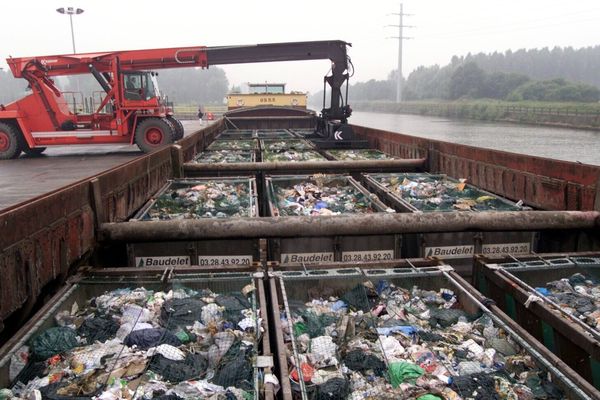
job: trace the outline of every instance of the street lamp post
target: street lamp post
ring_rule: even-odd
[[[68,15],[70,19],[70,23],[72,40],[73,54],[76,54],[75,40],[74,35],[73,22],[73,18],[72,20],[73,15],[77,15],[81,14],[85,11],[80,8],[68,7],[64,8],[62,7],[55,10],[58,11],[57,12],[64,15],[64,14]],[[78,109],[75,94],[73,94],[73,112],[77,113]],[[76,75],[75,80],[77,91],[77,93],[80,93],[80,89],[79,80]]]
[[[64,14],[69,15],[72,39],[73,52],[75,55],[76,51],[73,24],[72,16],[81,14],[85,11],[84,10],[80,8],[67,7],[65,8],[58,8],[56,11],[61,14]]]

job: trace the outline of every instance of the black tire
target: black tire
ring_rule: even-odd
[[[19,130],[12,125],[4,122],[0,122],[0,160],[12,159],[17,158],[20,154],[24,146],[23,145],[24,140]]]
[[[172,140],[175,141],[177,139],[175,138],[176,134],[175,132],[176,132],[174,123],[170,120],[167,118],[163,118],[162,120],[166,122],[170,127],[172,132],[173,132],[172,136]]]
[[[23,148],[23,152],[29,156],[32,157],[40,156],[46,149],[46,147],[42,147],[30,148],[29,146],[25,146],[27,147]]]
[[[138,124],[135,133],[135,141],[138,146],[143,152],[147,153],[173,143],[174,131],[170,124],[165,119],[157,118],[146,118]]]
[[[175,131],[175,140],[178,140],[184,137],[184,128],[182,122],[172,116],[168,116],[167,119],[174,125]]]

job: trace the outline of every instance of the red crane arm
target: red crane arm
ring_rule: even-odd
[[[207,67],[211,65],[224,65],[228,64],[327,59],[331,60],[331,75],[324,78],[331,88],[330,108],[322,110],[331,119],[346,120],[351,111],[348,107],[343,107],[341,87],[349,79],[347,47],[352,44],[339,40],[331,41],[314,41],[214,47],[198,46],[94,53],[16,58],[10,58],[6,60],[15,77],[33,80],[55,76],[93,73],[101,83],[100,74],[107,72],[118,73],[122,71],[143,70],[188,67]],[[101,84],[108,94],[111,90],[108,83]]]
[[[6,60],[15,78],[22,78],[24,71],[34,69],[43,70],[47,76],[54,76],[84,74],[90,74],[89,64],[93,65],[98,72],[111,72],[112,64],[118,60],[120,70],[124,71],[131,70],[143,70],[188,67],[200,67],[204,68],[208,66],[206,51],[204,45],[195,47],[187,47],[109,52],[99,53],[84,53],[80,54],[10,58]]]

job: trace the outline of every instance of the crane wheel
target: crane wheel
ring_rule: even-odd
[[[22,142],[23,140],[21,134],[17,128],[10,124],[2,122],[0,122],[0,160],[7,159],[12,159],[17,158],[20,154],[22,150],[23,146]]]
[[[177,119],[171,116],[166,117],[171,123],[174,126],[175,132],[174,140],[178,140],[184,137],[184,129],[183,125],[180,120]]]
[[[163,119],[159,118],[146,118],[139,123],[135,132],[135,141],[138,146],[143,152],[147,153],[155,150],[173,142],[174,133],[173,129],[169,123]]]

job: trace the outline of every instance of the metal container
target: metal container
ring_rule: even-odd
[[[266,176],[265,181],[269,216],[313,215],[316,219],[320,215],[384,212],[393,212],[351,177],[339,175],[320,175],[310,176],[306,175],[288,176]],[[324,263],[336,261],[382,261],[400,257],[401,235],[376,235],[370,236],[348,235],[310,238],[278,238],[269,240],[269,259],[285,265],[294,265]],[[343,198],[327,202],[329,196],[335,196],[338,192],[343,193]],[[299,196],[308,199],[302,207],[295,199]],[[297,192],[305,189],[313,193],[303,195]],[[334,204],[336,200],[346,201],[344,205]],[[313,195],[321,196],[317,201]],[[336,208],[333,212],[332,207]]]
[[[486,191],[480,189],[461,181],[450,178],[445,175],[434,175],[426,173],[403,173],[399,174],[375,174],[367,175],[365,181],[369,183],[369,187],[375,188],[379,191],[386,194],[391,201],[392,205],[401,209],[415,212],[419,211],[424,212],[485,211],[518,211],[524,209],[521,206]]]
[[[443,288],[451,290],[461,308],[470,314],[482,314],[490,319],[496,327],[506,332],[517,345],[519,353],[529,355],[537,368],[544,372],[564,393],[566,398],[575,399],[582,398],[598,398],[599,393],[572,370],[530,336],[494,305],[487,306],[482,303],[483,297],[448,266],[431,266],[415,267],[411,261],[398,261],[396,265],[379,266],[372,264],[367,267],[351,263],[341,263],[324,268],[273,272],[269,285],[272,309],[270,317],[274,326],[278,356],[275,360],[281,371],[283,398],[314,399],[320,388],[308,379],[293,379],[294,374],[304,376],[294,371],[296,365],[300,365],[304,342],[300,340],[290,317],[303,308],[305,303],[316,300],[318,304],[333,302],[367,281],[375,288],[384,287],[379,282],[384,281],[411,291],[415,285],[420,289],[438,292]],[[358,332],[360,318],[342,311],[336,319],[325,324],[336,324],[334,342],[338,345],[334,355],[341,361],[348,342],[353,339],[354,329]],[[369,346],[369,352],[384,361],[386,370],[389,366],[390,348],[384,349],[381,339],[374,327],[381,327],[383,320],[376,317],[378,307],[374,306],[373,311],[362,314],[361,330],[372,331],[370,340],[378,343],[377,349]],[[343,375],[348,380],[361,379],[365,380],[366,376],[352,375],[342,368],[328,367],[328,371]],[[366,297],[366,288],[364,292],[366,304],[371,304]],[[370,398],[379,398],[374,393]]]
[[[326,158],[315,150],[307,150],[285,149],[270,151],[266,151],[266,150],[262,152],[262,162],[299,162],[322,161],[326,161]]]
[[[254,139],[250,140],[236,139],[230,139],[220,140],[220,139],[212,142],[207,148],[207,150],[236,150],[251,151],[255,151],[257,147],[257,143]]]
[[[261,129],[256,131],[256,137],[259,139],[264,139],[293,138],[297,138],[290,130],[284,129],[275,129],[273,130]]]
[[[30,344],[33,339],[48,329],[57,326],[54,318],[61,313],[70,313],[75,309],[84,310],[91,300],[113,290],[143,288],[148,291],[165,293],[174,290],[189,289],[195,291],[208,290],[217,295],[226,295],[230,293],[241,293],[250,305],[251,315],[248,321],[252,321],[253,326],[249,328],[255,332],[252,354],[253,363],[252,382],[245,383],[252,388],[251,393],[254,399],[264,398],[273,399],[273,387],[263,382],[264,375],[273,373],[273,361],[271,344],[269,335],[268,308],[262,274],[245,272],[223,274],[215,273],[209,274],[191,270],[184,273],[173,273],[166,280],[159,268],[152,271],[135,269],[109,269],[105,270],[95,270],[84,276],[79,276],[57,294],[21,329],[0,350],[0,387],[11,387],[15,382],[10,380],[11,359],[24,344]],[[176,332],[174,327],[169,327],[170,315],[166,321],[158,319],[164,315],[162,307],[158,315],[148,321]],[[101,369],[114,373],[118,369],[111,362],[110,356],[104,356]],[[145,307],[153,300],[153,296],[137,300],[137,304]],[[28,364],[16,378],[27,379],[24,374],[32,367]],[[136,380],[130,380],[131,390],[138,391]],[[186,354],[190,351],[188,344],[179,347]],[[109,386],[107,377],[105,384],[99,386],[101,391]],[[125,326],[124,335],[131,333]],[[83,349],[80,343],[74,350]],[[166,341],[165,334],[158,341]],[[62,355],[70,355],[72,351],[67,351]],[[114,330],[109,337],[115,337]],[[149,368],[147,364],[142,374]],[[59,377],[64,382],[72,382]],[[135,323],[142,319],[138,316]]]
[[[386,204],[400,212],[468,212],[491,211],[516,211],[528,209],[491,193],[443,175],[435,175],[423,173],[365,174],[362,181],[367,188],[376,193]],[[474,254],[505,254],[520,255],[529,254],[536,249],[537,235],[533,232],[518,232],[465,232],[409,234],[404,236],[402,252],[402,257],[435,257],[452,261],[453,265],[461,274],[469,277],[472,273],[472,258]]]
[[[203,194],[198,194],[198,198],[209,200],[201,202],[188,204],[188,208],[182,207],[178,211],[188,210],[187,217],[195,219],[200,218],[227,218],[234,221],[238,218],[258,216],[258,206],[256,180],[252,177],[222,177],[218,178],[186,179],[171,181],[131,219],[142,224],[146,221],[151,220],[153,215],[160,220],[173,219],[167,215],[162,214],[160,208],[166,209],[170,206],[174,193],[198,187]],[[129,264],[137,267],[160,266],[185,266],[196,265],[217,268],[227,266],[248,266],[260,259],[258,239],[240,239],[230,240],[171,241],[165,242],[136,242],[127,244]],[[232,202],[224,194],[225,203],[220,203],[217,196],[220,190],[238,198]],[[213,204],[211,209],[207,208],[211,200]],[[175,215],[174,218],[181,219],[182,215]],[[211,215],[206,215],[207,210]]]
[[[477,288],[492,299],[513,319],[589,382],[600,389],[600,327],[591,325],[590,322],[569,310],[566,303],[561,303],[545,294],[546,283],[559,280],[567,280],[575,274],[583,274],[589,279],[593,279],[600,284],[600,255],[561,255],[557,254],[543,255],[532,257],[509,258],[503,257],[482,257],[477,260],[475,268],[475,280]],[[573,299],[585,299],[585,297],[574,294]]]
[[[215,150],[213,151],[206,151],[199,154],[192,162],[195,163],[228,163],[251,162],[255,162],[255,153],[251,151],[222,150]]]
[[[338,160],[348,161],[357,160],[376,160],[395,159],[395,158],[379,150],[373,149],[331,149],[326,151],[333,159]]]
[[[236,130],[232,129],[227,129],[218,135],[217,138],[219,140],[233,140],[235,139],[250,140],[256,137],[255,130],[249,129]]]
[[[316,148],[312,143],[307,140],[294,138],[295,139],[260,139],[260,149],[264,152],[280,152],[283,150],[293,149],[298,151],[313,150]]]

